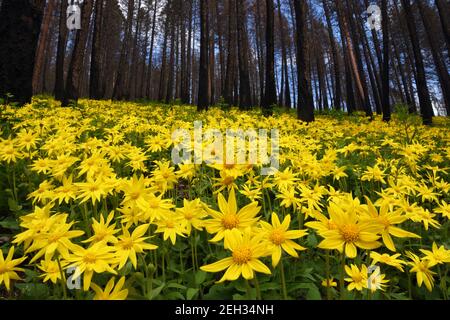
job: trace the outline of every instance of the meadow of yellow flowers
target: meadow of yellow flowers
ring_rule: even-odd
[[[301,123],[287,112],[266,119],[257,112],[224,111],[218,108],[199,114],[190,106],[152,106],[141,104],[83,100],[74,108],[61,108],[54,100],[41,98],[22,108],[3,106],[0,146],[1,207],[0,228],[0,298],[13,299],[289,299],[448,299],[450,292],[449,268],[450,188],[450,121],[437,118],[435,127],[423,127],[408,116],[398,116],[389,124],[356,116],[321,116],[312,124]],[[248,165],[171,163],[172,132],[180,128],[191,129],[195,120],[202,120],[205,128],[280,129],[280,170],[271,176],[261,176],[261,165]]]

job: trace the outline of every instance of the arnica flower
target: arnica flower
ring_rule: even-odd
[[[361,266],[360,270],[356,265],[352,264],[349,268],[349,266],[345,266],[345,270],[346,274],[350,277],[344,279],[346,280],[345,281],[349,282],[348,289],[350,291],[354,290],[361,291],[366,288],[368,288],[368,270],[366,266],[364,265]]]
[[[228,248],[228,239],[231,231],[236,229],[242,232],[247,228],[255,226],[258,219],[256,216],[262,207],[259,207],[257,202],[253,202],[238,211],[235,193],[233,189],[230,192],[227,202],[221,193],[218,196],[218,203],[220,212],[209,209],[208,212],[213,218],[205,221],[205,226],[209,234],[216,234],[210,241],[213,242],[218,242],[224,239],[226,248]]]
[[[128,296],[128,289],[122,289],[125,283],[125,277],[121,277],[115,286],[115,278],[111,278],[108,282],[104,290],[102,290],[99,286],[94,283],[91,284],[91,288],[95,293],[94,300],[125,300]]]
[[[229,249],[232,253],[232,256],[209,265],[203,266],[200,269],[206,272],[219,272],[227,269],[224,275],[218,282],[233,281],[237,279],[241,276],[248,280],[254,278],[254,271],[266,274],[272,274],[269,268],[258,259],[267,255],[268,251],[265,245],[256,238],[252,237],[252,233],[250,227],[242,233],[238,230],[234,230],[229,233]]]
[[[408,220],[408,216],[402,214],[401,210],[390,211],[388,205],[382,205],[379,211],[375,207],[368,197],[366,197],[368,210],[365,213],[365,217],[363,214],[363,221],[366,217],[369,219],[374,219],[378,222],[384,226],[384,228],[381,234],[384,243],[387,248],[391,251],[396,252],[396,248],[393,240],[392,239],[391,235],[400,238],[404,238],[408,237],[413,238],[419,238],[421,237],[411,232],[406,231],[400,228],[395,226],[400,224]]]
[[[407,252],[406,254],[411,260],[411,262],[408,262],[408,265],[412,266],[410,272],[416,273],[416,277],[419,287],[421,287],[423,282],[430,293],[433,289],[434,284],[434,280],[433,275],[436,275],[436,273],[431,271],[430,260],[420,259],[418,256],[411,252]]]
[[[265,221],[261,221],[262,232],[257,235],[262,237],[262,241],[266,244],[269,251],[272,252],[272,263],[273,267],[277,266],[280,260],[283,250],[291,256],[297,258],[298,258],[298,254],[295,250],[307,250],[293,241],[294,240],[303,237],[308,234],[306,230],[289,230],[291,220],[291,216],[287,215],[281,224],[276,213],[272,213],[271,225]]]
[[[119,260],[119,264],[118,269],[122,269],[128,260],[129,258],[135,270],[137,267],[137,258],[136,254],[144,253],[144,250],[154,250],[159,248],[155,245],[144,242],[150,237],[143,237],[147,231],[150,225],[146,224],[147,225],[142,225],[136,228],[131,234],[127,228],[122,229],[123,234],[118,237],[118,241],[115,245],[116,251],[117,256]]]
[[[387,254],[380,254],[376,252],[372,251],[370,254],[370,256],[372,260],[372,265],[375,265],[379,263],[382,263],[396,268],[402,272],[404,272],[403,267],[402,265],[406,264],[406,262],[402,260],[398,259],[401,255],[399,254],[395,254],[391,256]]]
[[[115,229],[115,224],[111,224],[115,214],[114,211],[111,211],[106,220],[106,222],[103,215],[100,215],[100,222],[92,218],[92,228],[94,232],[93,236],[82,242],[87,243],[93,242],[94,243],[103,241],[107,243],[117,243],[118,241],[115,235],[121,230]]]
[[[355,258],[357,255],[357,247],[366,250],[370,250],[375,249],[381,246],[381,243],[377,241],[380,237],[381,225],[373,221],[360,221],[360,220],[353,207],[348,206],[344,207],[340,207],[334,203],[330,203],[328,210],[331,220],[335,226],[335,229],[320,232],[320,234],[324,239],[318,246],[318,248],[331,250],[336,249],[340,252],[345,251],[345,255],[349,258]]]
[[[175,246],[177,236],[185,237],[185,226],[184,228],[182,217],[178,215],[171,211],[167,211],[169,212],[156,222],[157,228],[155,233],[163,233],[163,238],[165,242],[169,238],[171,242]]]
[[[83,281],[83,287],[84,291],[88,291],[94,272],[100,274],[105,272],[109,272],[113,274],[118,274],[111,266],[112,264],[116,263],[117,259],[114,253],[114,248],[106,245],[105,242],[99,242],[86,249],[79,246],[73,247],[73,254],[66,259],[70,264],[68,268],[76,267],[75,272],[72,279],[75,280],[84,274]]]
[[[40,265],[38,265],[38,267],[43,273],[43,274],[39,276],[43,278],[43,282],[46,282],[50,280],[53,284],[55,284],[61,279],[61,268],[63,270],[66,269],[68,262],[64,260],[60,261],[60,264],[58,264],[58,261],[52,260],[47,260],[43,259],[45,260],[41,260]]]
[[[198,230],[202,230],[204,223],[203,219],[207,216],[204,208],[204,204],[199,200],[201,199],[196,199],[191,201],[184,199],[182,208],[177,208],[175,212],[182,217],[182,224],[184,228],[187,235],[190,235],[193,228]]]
[[[430,250],[420,249],[420,251],[426,256],[422,259],[429,261],[429,265],[427,266],[431,267],[440,264],[450,263],[450,250],[447,250],[443,245],[439,247],[436,243],[433,243],[431,252]]]
[[[10,286],[11,280],[21,280],[17,273],[18,272],[24,272],[24,269],[16,267],[26,260],[26,256],[18,259],[13,259],[15,247],[11,247],[6,258],[4,258],[2,250],[0,250],[0,286],[3,282],[7,290],[10,291]]]
[[[324,287],[328,288],[337,287],[337,283],[334,278],[329,278],[331,279],[324,279],[321,284]]]

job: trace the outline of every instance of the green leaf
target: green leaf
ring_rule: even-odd
[[[17,212],[21,210],[22,208],[23,207],[19,205],[14,199],[10,198],[8,198],[8,204],[10,211],[15,212]]]
[[[201,285],[205,281],[207,273],[203,271],[200,270],[196,272],[195,277],[195,282],[196,284]]]
[[[188,288],[186,294],[186,299],[188,300],[192,300],[197,294],[199,290],[195,288]]]
[[[0,221],[0,227],[11,230],[20,230],[19,224],[18,223],[15,219],[11,218],[7,218],[7,219]]]
[[[161,292],[165,285],[163,283],[162,285],[154,289],[148,294],[148,298],[151,300],[155,299],[155,297],[157,297]]]

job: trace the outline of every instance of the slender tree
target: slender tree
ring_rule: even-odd
[[[265,86],[264,99],[262,104],[264,115],[271,115],[272,113],[271,106],[277,104],[277,95],[275,77],[275,56],[274,33],[274,5],[273,0],[266,0],[266,65],[265,82]]]
[[[100,82],[102,49],[101,46],[102,41],[101,37],[102,31],[101,29],[102,25],[103,13],[103,9],[104,5],[103,0],[96,0],[94,9],[93,22],[94,26],[93,37],[92,49],[91,56],[90,79],[89,95],[91,99],[98,99],[102,98]]]
[[[60,4],[59,21],[59,28],[57,50],[56,56],[55,79],[55,86],[54,90],[55,98],[60,101],[63,99],[65,86],[64,73],[64,64],[66,49],[67,36],[66,15],[67,8],[68,4],[67,0],[61,0]]]
[[[245,6],[245,1],[241,0],[236,0],[237,33],[238,41],[239,78],[239,107],[244,110],[250,109],[252,104],[251,95],[248,60],[249,62],[248,51],[248,41],[246,24],[247,18],[247,14]]]
[[[209,10],[208,5],[208,0],[200,0],[200,51],[199,74],[198,103],[198,111],[203,111],[208,110],[210,101],[210,83],[208,75],[209,63],[209,38],[208,19],[208,15]]]
[[[388,11],[387,0],[381,0],[382,21],[383,43],[383,67],[381,72],[382,76],[382,101],[383,121],[389,122],[391,118],[390,98],[389,73],[389,65],[390,59],[389,55],[390,51],[389,32],[389,20]]]
[[[86,1],[82,4],[81,15],[81,29],[76,32],[75,42],[69,66],[67,78],[67,82],[62,103],[63,106],[68,106],[69,102],[72,101],[77,102],[80,95],[80,80],[82,76],[83,63],[85,55],[87,38],[88,38],[90,21],[93,5],[93,1]]]
[[[446,107],[447,115],[450,116],[450,78],[449,73],[439,49],[437,40],[433,31],[433,27],[429,19],[425,16],[426,8],[422,0],[418,0],[419,10],[423,22],[433,58],[436,68],[443,95],[445,107]]]
[[[45,12],[41,28],[39,40],[35,59],[33,77],[33,93],[36,94],[42,92],[42,82],[43,74],[45,71],[45,62],[46,58],[45,53],[51,37],[50,32],[50,27],[55,11],[56,4],[56,0],[49,0],[45,9]]]
[[[310,89],[310,83],[306,60],[307,54],[307,48],[308,44],[306,42],[307,29],[306,12],[306,0],[294,0],[295,13],[296,17],[296,32],[297,54],[297,67],[298,81],[299,103],[297,110],[299,119],[306,122],[312,122],[315,120],[313,98]]]
[[[410,0],[401,0],[402,5],[405,13],[407,25],[410,37],[412,44],[416,69],[417,79],[417,88],[419,97],[421,113],[422,115],[424,125],[432,125],[433,111],[432,106],[425,74],[425,69],[419,40],[416,26],[410,2]]]

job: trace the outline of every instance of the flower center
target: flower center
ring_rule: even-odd
[[[134,192],[130,194],[131,199],[133,200],[137,200],[139,197],[140,196],[140,192]]]
[[[222,225],[227,229],[233,229],[237,227],[239,223],[239,219],[237,215],[235,214],[225,214],[222,219]]]
[[[133,246],[133,241],[130,239],[124,239],[122,242],[122,248],[125,250],[130,250]]]
[[[342,227],[340,231],[343,238],[344,238],[345,242],[354,242],[358,240],[359,238],[359,230],[357,226],[355,225],[346,225]]]
[[[93,264],[95,263],[97,259],[96,255],[89,253],[84,256],[83,261],[88,264]]]
[[[166,227],[169,228],[174,228],[175,227],[175,223],[172,221],[167,221],[166,223]]]
[[[281,245],[285,240],[284,232],[282,230],[278,229],[274,229],[271,233],[269,239],[270,237],[271,242],[275,244],[276,245]]]
[[[0,275],[6,273],[8,270],[9,269],[5,266],[7,265],[0,265]]]
[[[243,247],[241,247],[235,250],[234,251],[232,255],[234,262],[238,264],[244,264],[251,260],[252,256],[252,252],[250,248],[245,246]]]
[[[232,177],[226,177],[223,181],[223,185],[229,186],[230,185],[234,182],[234,178]]]

